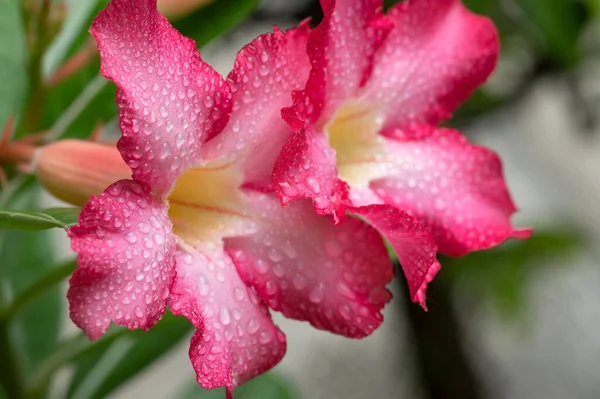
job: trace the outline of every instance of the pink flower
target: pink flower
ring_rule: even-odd
[[[191,341],[190,357],[201,385],[206,388],[227,387],[229,392],[236,386],[279,363],[286,349],[285,336],[273,323],[267,306],[292,318],[310,322],[314,327],[357,339],[371,333],[383,321],[380,311],[391,296],[384,286],[393,278],[393,269],[378,231],[358,219],[348,219],[334,227],[330,216],[316,215],[309,200],[298,200],[282,209],[273,189],[271,173],[278,153],[294,133],[280,117],[281,108],[292,104],[291,90],[302,88],[311,68],[305,51],[309,30],[306,24],[285,33],[277,31],[259,37],[241,51],[226,82],[201,59],[192,41],[181,36],[156,10],[156,0],[113,0],[94,22],[91,31],[97,41],[101,57],[101,72],[116,83],[122,137],[117,146],[132,173],[132,180],[120,180],[86,203],[81,213],[78,225],[69,230],[73,248],[79,255],[79,267],[71,278],[68,295],[71,319],[94,340],[104,334],[112,321],[128,328],[151,328],[169,306],[173,313],[187,317],[198,329]],[[377,206],[361,208],[363,216],[394,231],[393,241],[405,244],[412,261],[429,266],[434,260],[435,252],[428,239],[428,232],[411,219],[398,218],[394,209],[384,216]],[[411,245],[423,240],[425,247]]]
[[[325,18],[309,35],[307,51],[313,68],[304,89],[295,93],[295,104],[282,113],[296,132],[277,159],[274,176],[278,195],[284,204],[298,198],[311,198],[318,213],[331,215],[341,221],[347,211],[363,217],[386,237],[397,252],[408,281],[413,300],[424,303],[425,285],[439,269],[439,263],[415,262],[407,252],[407,242],[398,241],[394,223],[404,223],[421,232],[425,242],[430,232],[440,253],[456,256],[497,245],[509,237],[526,238],[532,231],[513,229],[509,218],[516,210],[507,190],[498,156],[483,147],[472,145],[457,131],[438,127],[493,71],[498,53],[498,36],[490,20],[470,13],[458,0],[412,0],[401,2],[384,15],[381,0],[321,0]]]

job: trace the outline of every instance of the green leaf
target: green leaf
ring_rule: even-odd
[[[57,220],[63,224],[63,226],[68,227],[77,224],[81,208],[77,207],[55,207],[51,208],[48,208],[41,211],[42,213],[47,215]]]
[[[37,212],[31,211],[9,210],[0,211],[0,227],[13,229],[34,231],[37,230],[45,230],[53,228],[66,228],[77,223],[77,219],[81,208],[72,208],[52,208]]]
[[[93,342],[84,334],[80,333],[75,336],[62,341],[56,345],[53,352],[47,356],[27,381],[27,385],[28,397],[35,398],[40,398],[52,380],[55,374],[65,366],[77,361],[100,349],[104,352],[114,347],[118,348],[130,341],[129,336],[136,333],[114,325],[109,328],[107,333],[99,339]]]
[[[579,50],[579,41],[584,25],[586,17],[584,8],[581,2],[560,0],[514,0],[521,8],[529,20],[537,29],[541,36],[542,44],[551,59],[559,65],[563,67],[571,67],[579,61],[581,55]]]
[[[106,6],[109,0],[65,0],[68,12],[63,24],[60,32],[45,53],[43,66],[44,72],[44,76],[48,77],[63,63],[68,56],[73,55],[78,48],[90,37],[88,31],[92,20],[99,11]]]
[[[148,332],[138,331],[127,334],[128,338],[134,340],[132,345],[126,351],[120,351],[121,356],[118,362],[110,367],[105,374],[104,378],[94,378],[92,382],[95,388],[90,393],[84,388],[86,398],[97,399],[106,397],[117,388],[129,380],[164,355],[191,332],[192,326],[187,319],[167,313],[159,323]],[[92,372],[96,373],[93,366],[99,364],[108,347],[100,350],[95,350],[80,360],[69,388],[68,398],[72,398],[75,393],[86,383],[86,376],[90,376]]]
[[[243,22],[260,4],[260,0],[219,0],[213,2],[193,13],[179,20],[172,21],[173,26],[183,34],[195,40],[198,47],[203,47],[211,41]]]
[[[15,316],[10,327],[10,334],[13,346],[19,358],[21,373],[26,376],[31,374],[34,369],[48,354],[52,353],[57,341],[59,328],[61,321],[61,306],[64,302],[64,293],[61,287],[57,285],[43,294]],[[55,263],[53,245],[47,232],[7,231],[1,230],[2,235],[0,279],[3,283],[3,288],[9,288],[14,298],[29,287],[32,281],[36,281],[52,269]],[[27,209],[32,207],[36,204],[40,186],[27,184],[5,205]]]
[[[5,125],[10,115],[16,114],[21,107],[25,97],[26,92],[27,80],[25,70],[26,51],[24,35],[18,0],[0,0],[0,128]]]
[[[296,399],[300,398],[299,393],[290,384],[281,377],[272,372],[268,372],[251,380],[236,389],[234,397],[237,399]],[[180,396],[181,399],[221,399],[225,397],[224,389],[205,390],[196,383],[189,386]]]

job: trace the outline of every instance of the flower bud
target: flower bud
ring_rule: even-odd
[[[42,185],[57,198],[74,205],[83,206],[92,195],[99,195],[110,185],[119,180],[130,178],[131,172],[114,145],[80,140],[61,140],[39,149],[34,162],[35,173]]]

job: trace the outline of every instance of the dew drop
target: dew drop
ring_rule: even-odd
[[[340,315],[346,320],[350,320],[352,317],[350,308],[346,305],[341,305],[338,310]]]
[[[356,295],[354,291],[346,284],[340,281],[337,285],[337,291],[343,296],[348,299],[352,300],[356,299]]]
[[[135,233],[131,232],[128,232],[125,237],[126,241],[127,241],[132,244],[137,242],[137,237]]]
[[[247,329],[250,334],[253,334],[257,332],[259,328],[259,324],[257,322],[254,318],[251,318],[248,323]]]
[[[320,186],[317,180],[311,177],[309,177],[308,179],[307,177],[306,184],[307,188],[315,194],[319,194],[320,192]]]
[[[325,287],[323,283],[319,283],[316,287],[312,289],[309,295],[309,299],[312,303],[317,304],[321,303],[324,299],[325,295]]]
[[[228,308],[224,308],[220,311],[219,316],[219,320],[223,325],[227,325],[230,324],[231,320],[231,316],[230,312]]]
[[[241,301],[245,298],[245,294],[243,289],[239,287],[236,287],[234,290],[234,296],[237,301]]]
[[[298,274],[293,277],[292,282],[293,286],[298,290],[302,290],[303,289],[307,286],[308,282],[307,278],[300,274]]]
[[[340,244],[336,241],[327,241],[325,244],[325,249],[328,255],[332,257],[339,257],[343,254],[343,250]]]
[[[259,335],[259,342],[262,344],[267,344],[271,342],[273,338],[272,337],[268,332],[264,331],[262,331]]]

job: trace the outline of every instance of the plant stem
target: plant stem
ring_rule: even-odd
[[[46,90],[42,75],[42,62],[44,53],[51,40],[47,35],[48,25],[48,20],[50,12],[51,0],[42,0],[40,9],[37,15],[37,24],[35,34],[35,38],[31,45],[30,52],[31,56],[28,67],[29,82],[29,93],[24,115],[21,132],[31,132],[36,131],[41,117],[46,94]]]
[[[44,142],[51,142],[60,139],[65,132],[69,127],[86,108],[101,90],[107,85],[108,81],[102,75],[98,74],[85,88],[67,109],[59,118],[52,127],[50,131],[45,136]]]
[[[71,260],[53,269],[36,282],[17,295],[5,311],[3,315],[3,319],[8,322],[24,307],[30,304],[34,300],[44,293],[50,288],[61,282],[73,273],[77,266],[76,260]]]
[[[0,384],[4,389],[9,399],[23,399],[26,397],[17,357],[11,344],[9,326],[6,320],[0,319],[0,356],[2,360],[0,362]]]
[[[485,397],[480,380],[476,374],[465,352],[462,330],[452,305],[449,287],[442,281],[435,279],[427,286],[428,297],[435,303],[429,305],[429,312],[425,312],[418,306],[410,301],[409,295],[403,295],[408,324],[412,330],[409,338],[415,347],[417,377],[420,381],[423,392],[423,397],[434,399],[458,398],[467,399],[478,399]],[[406,283],[401,279],[396,279],[402,286]]]

